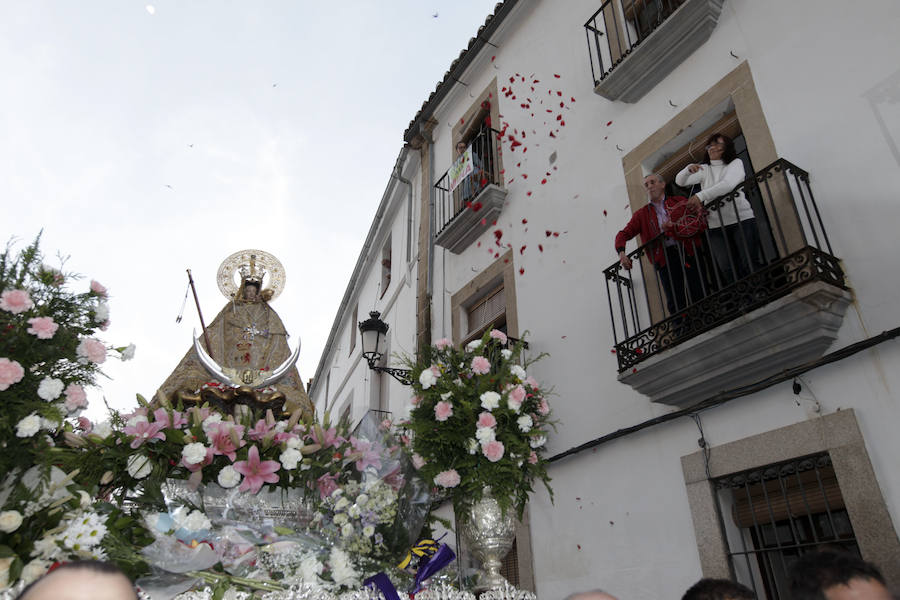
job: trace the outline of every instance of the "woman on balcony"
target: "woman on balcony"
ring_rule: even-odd
[[[747,276],[761,266],[760,255],[760,240],[753,209],[740,189],[733,197],[709,206],[708,225],[709,245],[721,278],[721,288]],[[713,133],[706,142],[707,157],[702,164],[690,164],[676,175],[675,183],[683,188],[699,184],[701,190],[689,198],[688,202],[698,207],[709,205],[710,201],[728,194],[745,180],[744,164],[736,155],[732,138],[719,133]]]

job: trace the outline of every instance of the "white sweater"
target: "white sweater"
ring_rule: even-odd
[[[704,203],[729,193],[746,178],[742,161],[737,158],[726,165],[720,160],[711,160],[711,164],[701,164],[699,170],[695,173],[690,173],[687,166],[677,174],[675,180],[676,184],[682,187],[687,187],[700,183],[701,191],[696,193],[699,199]],[[735,223],[735,205],[740,221],[754,218],[754,213],[742,190],[735,198],[733,203],[725,203],[717,210],[709,212],[708,223],[710,228],[716,228]]]

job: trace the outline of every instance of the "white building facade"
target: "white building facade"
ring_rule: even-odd
[[[517,539],[518,581],[547,599],[598,587],[625,599],[678,597],[701,576],[733,578],[755,589],[759,598],[787,598],[785,573],[799,554],[825,544],[838,544],[877,564],[893,586],[900,587],[900,373],[897,341],[895,234],[900,215],[895,189],[900,175],[900,4],[876,0],[858,6],[835,2],[748,0],[502,1],[411,122],[309,391],[317,410],[359,418],[371,408],[406,416],[410,390],[388,375],[371,371],[361,355],[358,324],[376,310],[389,326],[387,364],[442,336],[462,344],[492,325],[528,341],[531,354],[548,353],[529,373],[554,389],[553,408],[560,428],[549,444],[555,503],[541,490],[533,498]],[[657,172],[670,182],[681,168],[703,159],[705,139],[716,131],[733,138],[750,178],[739,188],[752,203],[761,234],[760,269],[729,287],[710,267],[702,296],[671,313],[648,250],[630,272],[616,267],[615,235],[647,201],[643,176]],[[475,155],[476,174],[451,190],[449,173],[460,141]]]

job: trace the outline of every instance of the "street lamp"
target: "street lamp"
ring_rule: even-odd
[[[411,371],[407,369],[400,369],[378,366],[377,363],[383,358],[386,341],[386,336],[389,326],[381,319],[379,311],[371,311],[368,319],[358,324],[361,336],[362,354],[366,360],[370,369],[377,372],[387,373],[404,385],[411,385],[410,375]]]

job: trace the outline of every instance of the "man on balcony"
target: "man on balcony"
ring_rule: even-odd
[[[666,184],[660,175],[651,174],[644,177],[644,186],[648,195],[648,204],[634,213],[630,221],[615,237],[615,245],[621,266],[627,270],[632,269],[632,260],[625,252],[626,242],[639,234],[644,245],[644,253],[648,255],[655,268],[658,284],[664,291],[669,314],[674,314],[705,296],[700,263],[696,255],[702,243],[701,233],[706,227],[705,220],[691,208],[684,197],[666,195]]]

